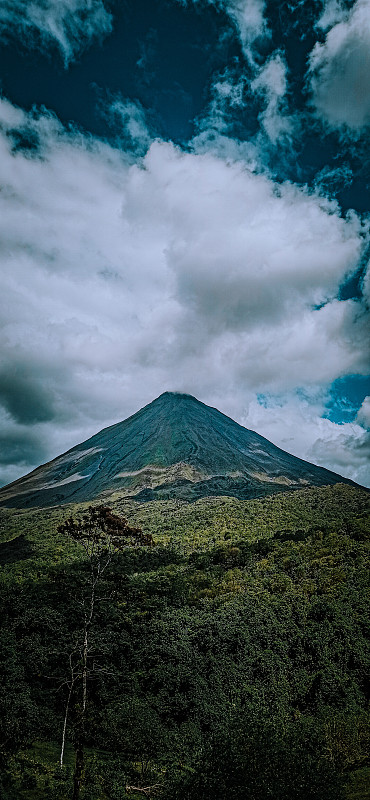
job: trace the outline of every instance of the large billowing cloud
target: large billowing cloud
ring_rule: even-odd
[[[316,44],[310,55],[310,81],[313,105],[318,116],[332,128],[341,128],[349,134],[358,135],[370,124],[370,98],[369,85],[370,63],[370,0],[358,0],[349,13],[340,3],[329,3],[321,19],[321,27],[325,29],[329,28],[324,42]]]
[[[66,65],[88,45],[92,40],[103,37],[110,32],[112,27],[112,16],[105,6],[103,0],[2,0],[0,7],[0,37],[16,36],[30,44],[35,44],[47,47],[51,45],[57,46],[61,52]]]
[[[288,183],[279,185],[241,162],[229,162],[206,152],[184,152],[167,142],[154,141],[143,158],[134,165],[122,152],[92,138],[67,132],[51,115],[30,116],[3,100],[0,106],[0,157],[3,168],[0,217],[0,232],[3,281],[1,346],[0,437],[9,443],[2,474],[4,482],[77,443],[103,427],[128,415],[166,389],[187,391],[240,420],[258,395],[296,397],[299,386],[317,396],[333,380],[344,374],[360,374],[366,369],[365,322],[361,301],[336,299],[339,285],[357,266],[364,232],[355,214],[343,219],[335,203]],[[338,464],[332,452],[312,445],[315,439],[333,441],[328,428],[317,429],[322,410],[318,405],[309,427],[313,435],[288,448],[332,468]],[[348,464],[343,473],[362,476],[362,424],[360,416],[352,439],[347,438]],[[270,411],[278,419],[273,439],[284,446],[281,412]],[[348,462],[356,449],[352,473]]]

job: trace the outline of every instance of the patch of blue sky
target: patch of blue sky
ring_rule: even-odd
[[[370,244],[364,250],[360,262],[356,271],[347,277],[340,286],[339,291],[338,298],[343,301],[351,298],[355,299],[359,299],[362,297],[363,289],[363,283],[369,262],[370,254]]]
[[[361,406],[366,396],[370,396],[370,376],[354,375],[349,375],[335,380],[330,388],[329,398],[326,404],[326,411],[323,416],[333,422],[338,423],[346,423],[354,421]]]

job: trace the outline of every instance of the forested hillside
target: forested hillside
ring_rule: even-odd
[[[105,539],[111,529],[86,528],[87,506],[24,512],[2,509],[1,582],[1,720],[2,798],[10,800],[70,800],[134,800],[146,796],[175,800],[324,800],[366,800],[368,776],[368,565],[369,494],[346,485],[303,490],[254,501],[216,498],[189,504],[176,501],[142,504],[116,498],[106,519],[128,518],[122,541]],[[76,759],[84,751],[79,784],[76,790]]]

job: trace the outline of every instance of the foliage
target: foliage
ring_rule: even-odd
[[[257,710],[253,715],[248,708],[247,714],[243,710],[215,732],[205,746],[193,770],[184,777],[176,776],[172,786],[168,787],[168,797],[172,800],[191,800],[198,797],[208,800],[261,800],[323,800],[340,800],[344,797],[341,777],[329,761],[322,757],[323,743],[320,739],[320,730],[310,719],[282,725],[280,721],[262,716]]]
[[[83,800],[136,800],[145,795],[131,788],[154,787],[152,796],[178,800],[237,800],[277,800],[366,799],[364,777],[369,749],[368,682],[368,494],[346,487],[327,487],[245,503],[232,499],[148,509],[145,539],[137,530],[145,518],[143,508],[136,505],[129,523],[118,521],[118,507],[67,509],[68,520],[63,522],[60,509],[48,510],[48,518],[34,512],[15,512],[8,517],[10,537],[18,530],[32,545],[32,556],[4,563],[0,593],[0,609],[3,625],[1,663],[4,680],[0,699],[2,755],[5,777],[1,796],[10,800],[40,800],[44,797],[67,800],[73,792],[73,749],[78,741],[82,699],[83,647],[93,577],[101,564],[88,638],[86,676],[88,691],[84,724],[84,763]],[[76,682],[70,701],[66,753],[62,771],[58,765],[68,691],[71,653],[76,653]],[[162,521],[163,529],[152,548],[150,538]]]
[[[83,545],[88,556],[94,557],[103,551],[121,550],[128,546],[147,545],[153,545],[153,540],[150,534],[143,533],[141,528],[130,526],[127,520],[117,515],[107,506],[100,505],[95,507],[89,506],[87,512],[78,518],[70,517],[58,527],[58,533],[68,536],[75,541],[79,542]]]

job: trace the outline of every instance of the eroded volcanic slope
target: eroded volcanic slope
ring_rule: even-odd
[[[141,501],[174,498],[194,500],[200,497],[228,495],[247,498],[251,498],[308,485],[323,485],[352,482],[332,472],[297,458],[280,449],[258,434],[243,427],[217,410],[202,403],[190,395],[166,392],[125,421],[104,429],[83,443],[0,490],[0,505],[11,507],[32,507],[93,500],[99,497],[103,500],[111,494],[119,492]]]

